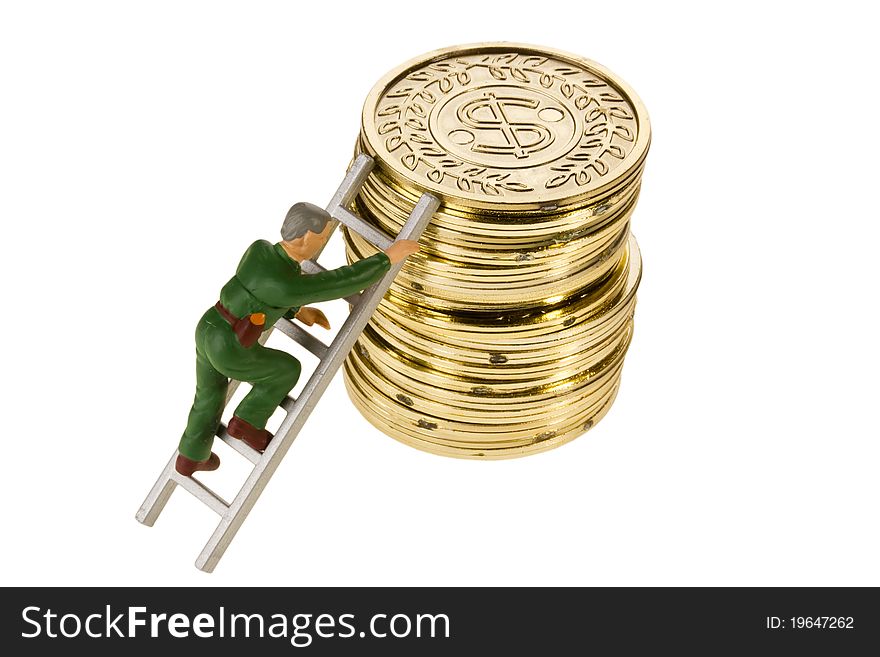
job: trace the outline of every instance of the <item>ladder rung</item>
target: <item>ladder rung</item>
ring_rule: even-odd
[[[242,441],[229,435],[226,429],[226,425],[221,423],[216,434],[223,442],[254,464],[258,463],[262,455]]]
[[[392,240],[380,231],[364,221],[359,217],[343,207],[337,207],[332,214],[333,217],[360,235],[373,245],[384,251],[392,244]]]
[[[285,318],[281,318],[276,322],[275,327],[320,359],[323,359],[327,352],[328,346],[320,340],[294,322]]]
[[[306,260],[301,263],[301,270],[307,274],[311,275],[327,271],[326,269],[319,264],[311,260]],[[361,297],[361,294],[355,294],[344,298],[352,305],[357,305]]]
[[[297,400],[288,395],[281,403],[280,406],[284,409],[287,414],[291,412],[296,401]]]
[[[218,514],[224,517],[229,506],[222,498],[206,486],[197,480],[191,477],[186,477],[175,471],[171,473],[171,477],[175,482]]]

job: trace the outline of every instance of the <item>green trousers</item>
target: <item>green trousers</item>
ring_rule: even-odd
[[[247,349],[240,344],[231,327],[212,307],[203,315],[196,329],[196,393],[185,430],[178,447],[179,453],[195,461],[205,461],[210,455],[214,437],[218,428],[226,400],[229,378],[252,384],[251,389],[235,410],[234,415],[262,430],[268,420],[299,379],[301,366],[298,360],[286,352],[267,348],[258,343]]]

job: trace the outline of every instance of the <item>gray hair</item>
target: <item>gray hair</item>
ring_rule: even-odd
[[[285,218],[281,231],[283,240],[292,240],[300,238],[310,231],[316,234],[321,234],[332,217],[325,210],[313,204],[305,202],[298,202],[290,208]]]

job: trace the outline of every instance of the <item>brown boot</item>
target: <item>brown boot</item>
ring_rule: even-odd
[[[265,450],[273,436],[270,432],[265,429],[258,429],[249,423],[234,415],[228,424],[227,431],[229,435],[241,440],[258,452],[262,452]]]
[[[197,471],[212,471],[218,469],[220,465],[220,459],[216,454],[212,453],[206,461],[194,461],[180,454],[178,456],[175,465],[177,472],[185,476],[190,476]]]

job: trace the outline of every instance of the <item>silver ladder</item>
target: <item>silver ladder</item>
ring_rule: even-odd
[[[220,522],[195,562],[196,567],[205,572],[212,572],[303,426],[333,377],[343,362],[402,266],[402,262],[392,268],[381,280],[361,293],[346,298],[353,308],[331,344],[327,345],[297,324],[283,317],[273,326],[318,357],[319,362],[298,398],[287,397],[280,406],[287,412],[274,437],[262,454],[228,434],[222,423],[217,432],[218,437],[253,464],[253,470],[232,502],[228,503],[197,479],[179,474],[174,466],[178,454],[176,450],[136,514],[136,519],[144,525],[153,526],[177,486],[182,487],[220,516]],[[361,154],[354,162],[326,209],[337,224],[342,223],[382,250],[391,245],[393,239],[357,217],[348,208],[373,166],[373,158]],[[439,200],[425,193],[417,203],[397,238],[417,240],[439,205]],[[314,260],[303,261],[302,270],[309,275],[326,270]],[[239,383],[234,381],[230,385],[227,403]],[[269,336],[270,328],[261,335],[261,343]]]

